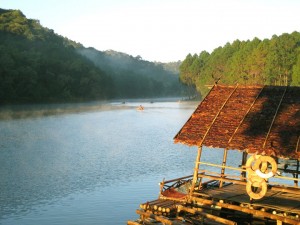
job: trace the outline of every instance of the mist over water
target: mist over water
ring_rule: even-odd
[[[21,109],[26,112],[33,112],[32,116],[19,116],[16,120],[13,116],[1,117],[0,126],[0,203],[0,224],[28,225],[41,224],[126,224],[126,220],[137,218],[135,211],[142,202],[157,198],[159,190],[158,183],[164,178],[168,179],[191,174],[193,170],[194,159],[197,153],[196,149],[173,143],[173,138],[195,109],[197,103],[191,102],[125,102],[120,102],[110,103],[91,103],[87,105],[74,104],[67,107],[74,110],[57,113],[33,114],[43,109]],[[137,111],[136,107],[141,104],[145,107],[145,111]],[[54,107],[53,112],[59,107]]]

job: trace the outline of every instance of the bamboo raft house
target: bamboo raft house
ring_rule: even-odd
[[[174,142],[199,147],[193,175],[161,182],[158,199],[142,203],[136,212],[141,217],[136,221],[128,221],[127,225],[148,224],[284,224],[300,224],[300,201],[299,172],[300,148],[300,87],[262,86],[230,86],[214,85],[210,91],[174,138]],[[215,156],[221,152],[223,156],[219,159]]]

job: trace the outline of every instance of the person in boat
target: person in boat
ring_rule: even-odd
[[[138,110],[144,110],[144,108],[141,104],[138,108]]]

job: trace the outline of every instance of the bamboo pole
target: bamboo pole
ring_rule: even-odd
[[[244,151],[242,154],[242,166],[241,164],[242,168],[244,168],[247,160],[247,154],[248,156],[247,152]],[[246,178],[246,170],[243,170],[241,174],[242,177],[243,178],[241,179]]]
[[[202,151],[202,144],[199,148],[198,146],[198,154],[197,154],[195,166],[194,171],[193,179],[190,191],[190,194],[191,196],[194,191],[196,183],[198,179],[198,177],[199,163],[197,162],[200,162]]]
[[[141,204],[140,203],[140,208],[145,209],[149,208],[157,203],[158,203],[162,201],[160,199],[156,199],[156,200],[151,201]]]
[[[155,209],[153,210],[161,211],[161,207],[165,205],[168,205],[169,203],[169,201],[167,200],[161,200],[161,201],[155,204],[153,208]]]
[[[222,164],[221,175],[222,179],[224,177],[225,169],[227,159],[227,155],[228,151],[225,147],[224,151]],[[223,182],[221,179],[220,183],[219,188],[222,188],[223,184]]]
[[[159,216],[157,216],[149,212],[144,212],[140,210],[136,210],[137,211],[135,212],[143,217],[155,219],[155,220],[163,223],[164,224],[169,225],[173,225],[174,223],[170,220],[166,218]]]
[[[199,162],[199,164],[204,165],[215,167],[223,168],[223,167],[227,169],[242,171],[245,171],[246,173],[246,170],[241,168],[239,168],[228,166],[224,166],[216,164],[204,162]]]
[[[298,179],[299,163],[299,161],[297,158],[297,164],[296,168],[297,172],[295,175],[295,178]],[[298,187],[298,180],[295,180],[294,182],[294,186],[297,187]]]
[[[242,119],[239,124],[236,128],[229,140],[228,142],[228,146],[230,144],[233,139],[233,138],[237,132],[243,122],[250,111],[251,109],[254,105],[261,93],[265,86],[263,86],[252,103]]]
[[[188,178],[192,178],[193,176],[194,175],[190,175],[186,176],[174,179],[161,182],[158,184],[164,183],[165,184],[170,183],[176,181],[182,180]]]
[[[246,172],[246,170],[244,169],[228,166],[224,166],[216,164],[204,162],[199,162],[199,164],[206,165],[214,167],[218,167],[221,168],[223,167],[227,169],[236,170],[243,172]],[[276,178],[284,180],[298,181],[299,183],[299,179],[298,178],[294,178],[283,176],[274,176],[274,178]],[[297,172],[293,170],[290,170],[286,169],[285,171],[292,173],[293,172],[300,174],[300,172]],[[199,176],[201,173],[200,171]]]
[[[245,185],[246,185],[246,182],[245,182],[238,180],[226,178],[222,178],[222,177],[208,175],[202,174],[201,174],[198,176],[205,178],[207,178],[215,180],[231,182],[236,184]],[[291,187],[289,188],[284,187],[270,186],[271,191],[272,190],[285,192],[290,193],[296,194],[300,194],[300,190],[299,188],[295,188]]]
[[[196,164],[195,167],[193,180],[192,185],[190,191],[190,195],[193,193],[198,177],[199,164],[201,156],[202,149],[202,145],[206,138],[211,128],[220,114],[222,110],[229,100],[238,87],[238,84],[237,84],[234,89],[227,98],[221,107],[218,112],[215,116],[212,122],[209,127],[206,131],[200,143],[199,142],[198,152],[196,160]],[[199,185],[200,187],[200,184]]]
[[[228,220],[214,215],[207,213],[201,211],[203,210],[199,210],[185,207],[181,205],[180,204],[177,208],[177,210],[178,212],[183,211],[185,211],[192,214],[197,214],[208,219],[215,220],[213,221],[219,222],[223,224],[230,225],[236,225],[237,223],[233,221]]]
[[[209,205],[213,205],[225,208],[243,212],[249,214],[253,215],[258,216],[269,218],[273,220],[281,221],[285,223],[288,223],[294,225],[298,225],[300,224],[300,220],[287,218],[283,216],[278,215],[269,213],[262,211],[253,209],[245,208],[240,206],[228,204],[226,203],[216,202],[212,200],[204,199],[197,197],[192,197],[191,200],[200,203]]]
[[[158,211],[163,211],[163,207],[164,208],[175,204],[174,203],[173,201],[164,201],[166,202],[162,202],[162,204],[157,205],[158,207]]]
[[[140,223],[133,221],[129,221],[131,220],[127,221],[127,225],[142,225]]]
[[[275,113],[275,115],[274,115],[270,126],[267,134],[265,138],[265,140],[263,144],[262,149],[265,149],[266,145],[268,139],[274,123],[276,118],[278,114],[279,109],[281,105],[287,90],[288,86],[287,85],[284,91],[283,95],[282,95],[276,110]]]

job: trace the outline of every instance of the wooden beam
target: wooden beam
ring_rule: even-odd
[[[229,225],[236,225],[237,223],[233,221],[222,218],[208,213],[202,212],[201,208],[200,210],[193,208],[188,208],[181,205],[177,206],[177,212],[184,211],[193,214],[197,214],[208,219],[224,224]]]
[[[243,150],[242,157],[242,163],[241,167],[244,168],[247,160],[247,157],[248,153],[244,151]],[[240,179],[246,178],[246,172],[244,169],[241,174],[242,178]]]
[[[133,221],[129,221],[131,220],[127,221],[127,225],[142,225],[140,223]]]
[[[216,176],[207,175],[203,174],[199,174],[199,177],[208,178],[214,180],[216,180],[234,183],[247,186],[245,185],[248,184],[244,181],[236,180],[234,179],[224,178]],[[284,187],[270,186],[269,188],[276,191],[286,192],[287,193],[300,194],[300,189],[298,188],[291,188],[293,187],[288,188]]]
[[[200,162],[202,151],[202,145],[198,147],[198,153],[196,158],[196,162],[195,165],[193,178],[192,183],[190,190],[190,195],[194,192],[195,186],[198,179],[199,163],[197,162]]]
[[[187,176],[186,176],[174,179],[165,181],[163,181],[164,184],[170,183],[176,181],[182,180],[188,178],[192,178],[193,176],[194,175],[189,175]],[[162,182],[158,183],[161,184]]]
[[[169,225],[173,225],[174,223],[170,220],[161,216],[157,216],[149,212],[145,212],[140,210],[136,210],[136,213],[142,216],[143,217],[155,219],[155,220],[163,223],[164,224]]]
[[[226,203],[217,202],[212,200],[205,199],[197,197],[191,197],[191,199],[189,199],[198,203],[217,206],[242,212],[256,216],[259,216],[269,218],[276,221],[280,221],[294,225],[298,225],[300,224],[300,220],[298,219],[292,219],[282,216],[265,212],[258,210],[247,208],[239,206]]]
[[[295,178],[298,179],[299,163],[299,161],[297,158],[297,162],[296,167],[297,173],[295,174],[294,175]],[[296,180],[294,182],[294,186],[297,187],[298,187],[298,180]]]
[[[224,150],[223,159],[221,173],[221,177],[223,178],[224,177],[225,169],[227,158],[227,154],[228,150],[225,148]],[[222,188],[223,184],[223,181],[221,180],[219,187]]]

